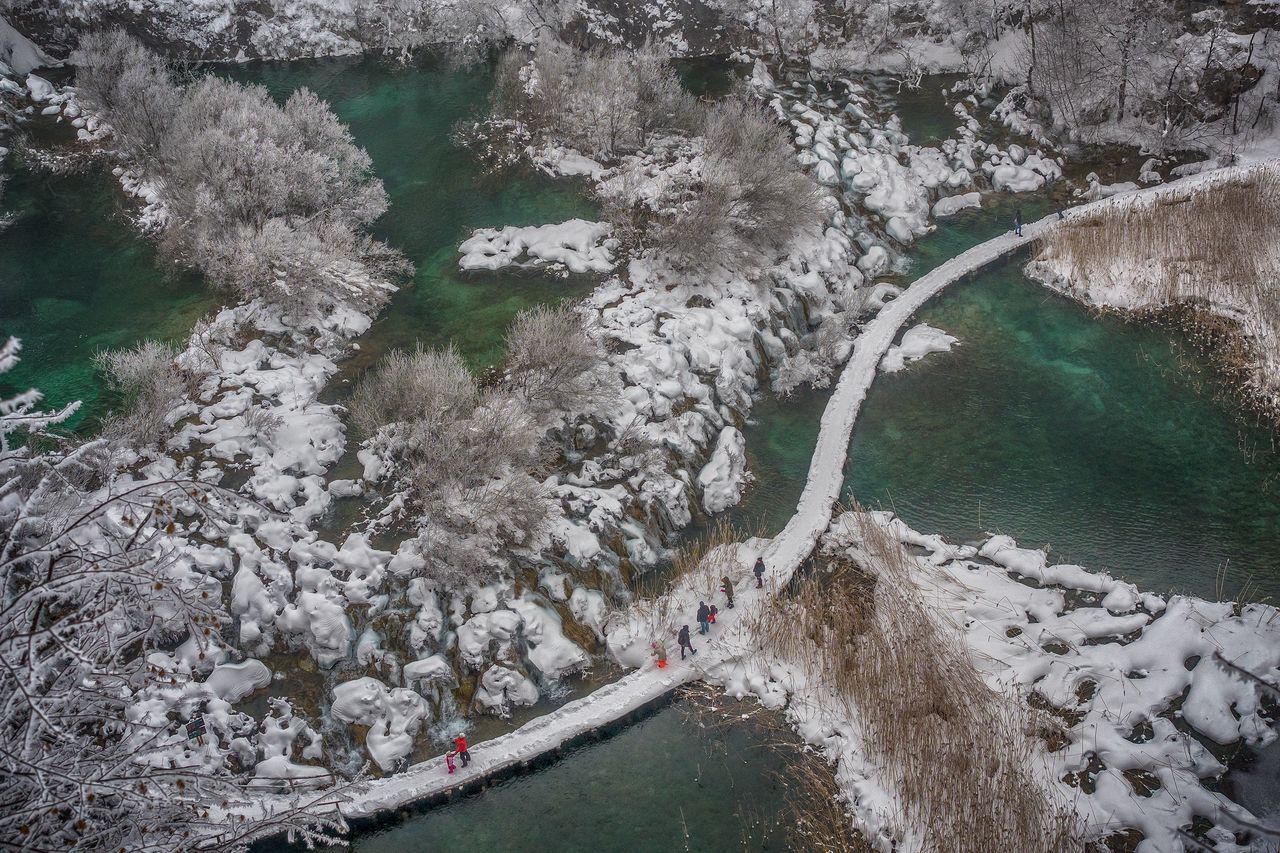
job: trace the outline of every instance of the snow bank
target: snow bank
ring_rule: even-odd
[[[0,61],[16,75],[25,75],[39,67],[59,65],[62,64],[52,59],[29,39],[17,31],[4,17],[0,15]]]
[[[334,686],[331,714],[337,720],[367,727],[366,744],[370,754],[383,770],[393,770],[401,759],[413,750],[413,740],[427,711],[426,702],[419,694],[408,688],[389,689],[379,680],[368,676]]]
[[[722,430],[709,460],[698,474],[697,481],[702,492],[704,509],[710,514],[715,514],[739,502],[745,481],[751,476],[746,470],[745,438],[736,427],[729,426]]]
[[[881,371],[889,373],[900,371],[908,364],[922,359],[930,353],[949,351],[959,340],[943,331],[922,323],[908,330],[904,335],[900,343],[889,348],[879,366]]]
[[[962,210],[981,207],[981,194],[975,191],[954,196],[945,197],[937,201],[932,208],[932,213],[935,218],[941,218],[954,215]]]
[[[614,265],[612,254],[618,243],[608,237],[611,227],[608,223],[572,219],[563,223],[524,227],[508,226],[498,229],[487,228],[479,229],[460,246],[460,267],[467,270],[482,269],[495,270],[517,263],[524,256],[531,265],[548,265],[566,269],[571,273],[608,272]]]

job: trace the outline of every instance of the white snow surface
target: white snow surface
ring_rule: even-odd
[[[28,38],[16,30],[4,17],[0,15],[0,61],[16,75],[27,75],[36,68],[61,64],[51,58]]]
[[[929,354],[949,351],[959,340],[944,331],[922,323],[907,330],[900,343],[889,348],[880,363],[880,369],[887,373],[898,372],[908,364],[923,359]]]
[[[697,482],[703,493],[703,506],[709,514],[718,513],[739,502],[745,481],[751,476],[746,468],[745,438],[739,429],[728,425],[721,431],[710,459],[698,475]]]
[[[487,228],[478,229],[460,245],[460,268],[468,270],[482,269],[495,270],[519,263],[521,258],[527,258],[530,265],[545,265],[562,268],[577,274],[589,272],[601,273],[610,271],[614,265],[612,254],[618,243],[609,237],[611,226],[603,222],[591,222],[576,218],[562,223],[523,227],[507,226],[499,229]]]

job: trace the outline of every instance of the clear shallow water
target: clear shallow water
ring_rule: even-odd
[[[899,374],[881,376],[869,393],[854,434],[847,487],[864,504],[889,506],[916,528],[965,541],[986,530],[1009,533],[1026,546],[1052,545],[1053,558],[1111,571],[1148,589],[1216,597],[1215,572],[1224,563],[1242,575],[1253,575],[1262,596],[1280,593],[1280,462],[1267,432],[1240,423],[1232,411],[1213,398],[1213,376],[1202,360],[1175,351],[1165,330],[1128,324],[1115,317],[1097,316],[1025,279],[1017,262],[986,271],[974,282],[953,287],[918,317],[957,336],[961,344]],[[1238,580],[1222,590],[1229,596],[1239,593]],[[1181,374],[1185,362],[1197,373],[1191,380]]]
[[[111,403],[92,362],[96,351],[133,345],[146,338],[182,342],[195,320],[217,306],[218,298],[194,275],[167,275],[157,266],[152,246],[140,237],[124,213],[126,203],[113,176],[98,168],[65,176],[18,166],[0,206],[16,218],[0,235],[0,336],[17,336],[23,343],[22,362],[0,379],[0,397],[33,386],[44,391],[49,409],[80,399],[84,405],[67,426],[90,429]]]

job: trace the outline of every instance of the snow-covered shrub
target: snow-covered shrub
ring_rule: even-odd
[[[83,36],[71,59],[76,68],[76,88],[78,97],[84,107],[109,117],[116,142],[129,159],[146,161],[153,157],[169,133],[182,96],[181,89],[172,81],[172,70],[163,58],[145,48],[140,42],[120,30],[92,32]]]
[[[169,414],[184,398],[188,389],[188,380],[176,364],[177,348],[148,339],[131,348],[103,351],[96,354],[95,363],[106,375],[110,385],[120,397],[121,405],[118,411],[113,411],[104,425],[104,434],[114,440],[122,441],[131,447],[150,447],[163,440],[170,427]]]
[[[452,587],[486,578],[503,565],[510,549],[527,543],[538,533],[550,507],[540,479],[548,449],[546,434],[523,401],[506,387],[482,391],[457,352],[418,350],[412,353],[391,353],[363,377],[350,403],[353,419],[369,438],[367,448],[389,464],[404,503],[417,520],[418,536],[428,575]]]
[[[395,350],[383,356],[374,368],[362,377],[348,405],[353,422],[362,434],[368,438],[387,425],[412,423],[423,424],[429,428],[441,425],[460,413],[469,412],[475,405],[479,393],[475,380],[463,359],[452,347],[442,350],[425,350],[419,347],[411,353]]]
[[[166,200],[175,212],[162,244],[173,259],[202,269],[217,284],[251,296],[274,289],[299,300],[310,290],[331,291],[341,287],[335,279],[368,259],[382,272],[391,252],[362,237],[359,230],[381,215],[387,205],[385,190],[372,172],[371,161],[324,102],[303,88],[279,107],[263,88],[207,77],[190,87],[159,152]]]
[[[304,88],[278,106],[263,87],[242,85],[209,75],[181,89],[169,82],[166,64],[131,38],[117,31],[90,36],[79,53],[79,82],[90,107],[98,111],[114,129],[126,157],[143,160],[148,174],[158,180],[168,214],[161,242],[162,253],[176,264],[201,270],[213,284],[248,298],[262,296],[291,307],[324,308],[341,300],[365,309],[384,297],[388,290],[369,284],[406,273],[409,264],[395,251],[368,236],[364,229],[387,209],[386,192],[373,172],[371,161],[325,102]]]
[[[540,420],[557,420],[564,415],[572,416],[594,410],[616,398],[620,390],[617,377],[607,372],[603,351],[587,334],[581,314],[567,301],[554,305],[541,305],[519,312],[507,333],[506,383]]]
[[[820,192],[811,179],[795,168],[794,153],[786,132],[769,113],[744,98],[729,98],[712,106],[703,131],[705,141],[695,198],[678,205],[674,216],[661,219],[660,248],[691,268],[720,264],[737,269],[772,260],[797,234],[820,223]]]

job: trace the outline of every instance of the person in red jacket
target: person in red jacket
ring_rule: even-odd
[[[471,757],[468,750],[467,740],[465,735],[460,735],[454,738],[454,742],[456,750],[464,768],[469,764]]]

